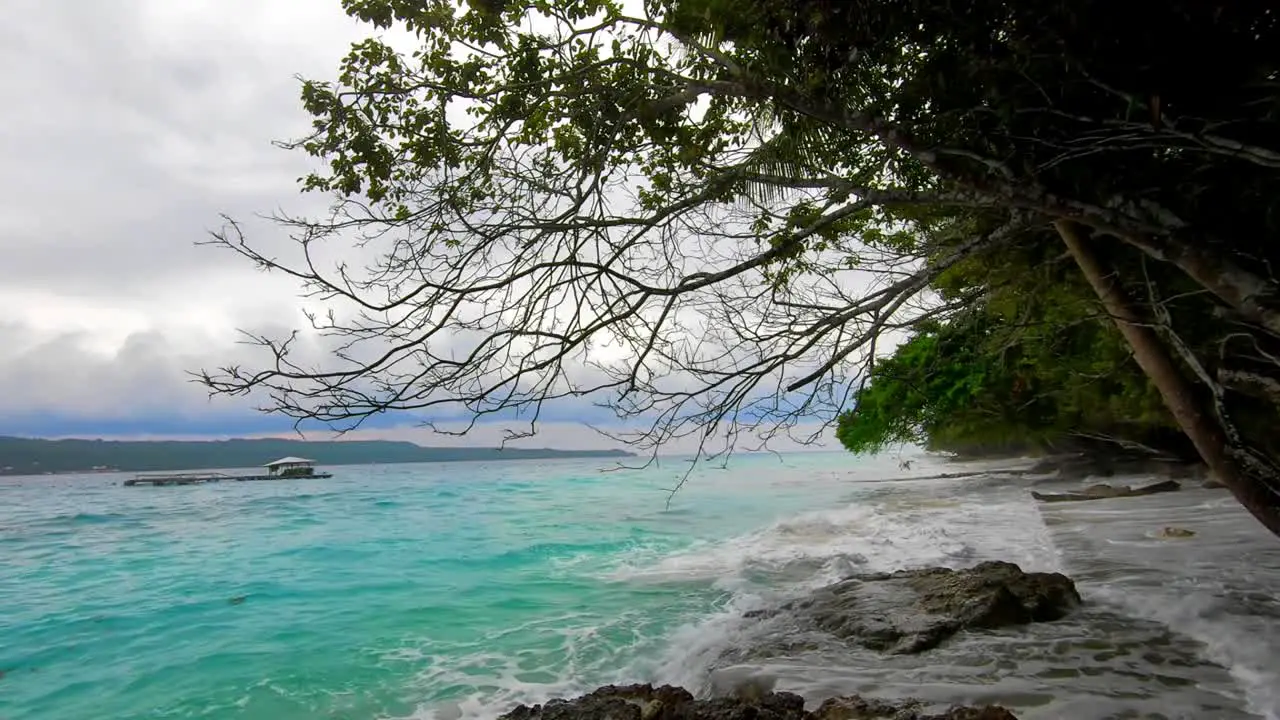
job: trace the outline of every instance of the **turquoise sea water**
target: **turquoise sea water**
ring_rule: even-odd
[[[704,583],[664,585],[632,584],[616,579],[618,569],[643,557],[660,557],[701,539],[728,537],[824,499],[802,484],[759,501],[768,477],[797,472],[797,459],[784,467],[771,457],[735,461],[732,473],[747,480],[729,493],[710,470],[679,495],[668,512],[665,491],[684,466],[601,473],[613,461],[435,464],[337,468],[332,480],[151,489],[119,487],[113,475],[0,481],[0,608],[0,718],[365,718],[406,716],[435,703],[502,694],[520,685],[556,687],[571,675],[583,684],[603,680],[680,626],[726,601],[724,593]],[[798,467],[830,465],[831,458],[801,458]]]
[[[334,468],[334,479],[176,488],[123,488],[117,476],[0,479],[0,718],[7,720],[187,718],[262,720],[492,717],[513,705],[589,689],[611,681],[655,680],[705,686],[716,657],[744,631],[733,624],[740,610],[831,581],[853,570],[974,562],[991,556],[1015,561],[1030,569],[1062,569],[1051,528],[1018,488],[991,482],[959,490],[950,481],[872,482],[900,475],[897,458],[861,460],[837,453],[738,457],[725,469],[701,468],[667,508],[666,490],[687,467],[678,459],[647,470],[604,472],[610,460],[437,464]],[[1254,667],[1227,659],[1188,682],[1258,711],[1260,701],[1231,676]],[[917,456],[914,475],[953,468]],[[1089,695],[1085,686],[1062,692]]]

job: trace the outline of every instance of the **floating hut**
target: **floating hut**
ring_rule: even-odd
[[[291,479],[320,479],[333,477],[331,473],[316,472],[314,460],[296,457],[285,457],[265,465],[266,474],[245,475],[239,476],[215,472],[189,473],[142,474],[124,482],[124,486],[154,486],[193,485],[223,482],[261,481]]]
[[[331,476],[327,474],[316,475],[314,466],[316,461],[309,459],[297,457],[285,457],[265,465],[268,471],[268,478],[327,477]]]

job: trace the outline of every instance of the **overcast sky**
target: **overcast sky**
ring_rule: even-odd
[[[184,373],[236,357],[236,328],[291,328],[301,324],[296,284],[261,273],[233,254],[195,245],[225,212],[241,220],[279,208],[304,211],[324,198],[299,196],[295,179],[307,170],[307,157],[273,147],[271,141],[299,136],[309,123],[298,102],[299,76],[330,79],[350,42],[371,32],[342,13],[340,0],[104,0],[91,2],[7,0],[0,7],[0,154],[0,420],[0,434],[55,436],[226,436],[287,431],[290,421],[258,415],[245,402],[209,398]],[[590,447],[609,444],[568,423],[552,422],[533,445]],[[261,222],[248,225],[256,246],[283,241],[277,229]],[[390,434],[442,445],[446,440],[401,429]],[[464,442],[491,444],[499,434],[491,428]]]
[[[14,434],[94,434],[245,431],[270,429],[274,421],[252,417],[241,404],[209,401],[183,374],[233,354],[236,327],[297,325],[296,288],[283,279],[263,275],[230,254],[194,246],[208,229],[218,226],[220,211],[242,218],[300,200],[293,181],[305,168],[305,158],[272,147],[271,140],[296,136],[307,122],[299,107],[296,74],[328,77],[349,42],[363,32],[335,2],[308,0],[112,0],[82,3],[10,0],[0,7],[0,154],[0,308],[0,432]],[[264,223],[255,232],[273,233]]]

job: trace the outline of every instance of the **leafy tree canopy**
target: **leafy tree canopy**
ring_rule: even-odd
[[[287,340],[256,338],[269,352],[264,369],[224,368],[203,377],[216,392],[264,392],[271,411],[352,424],[373,413],[461,405],[475,416],[516,412],[534,420],[545,401],[587,393],[647,428],[638,440],[653,447],[682,434],[733,441],[748,430],[763,438],[804,421],[832,422],[856,382],[901,331],[920,330],[879,376],[886,403],[891,369],[928,375],[938,366],[958,379],[940,398],[953,405],[995,384],[1041,383],[1056,395],[1048,427],[1077,412],[1103,418],[1096,393],[1075,399],[1052,367],[1027,368],[1068,344],[1097,364],[1069,369],[1123,371],[1118,344],[1077,321],[1099,310],[1073,290],[1026,297],[1006,288],[1055,242],[1052,222],[1069,221],[1085,229],[1185,354],[1182,361],[1216,403],[1226,398],[1224,369],[1262,387],[1275,378],[1270,345],[1280,331],[1280,299],[1271,271],[1277,225],[1280,16],[1266,3],[1143,2],[953,3],[924,0],[648,0],[641,6],[596,0],[345,0],[347,11],[377,27],[411,30],[417,45],[406,53],[375,37],[354,45],[334,81],[306,81],[302,94],[314,131],[291,145],[322,161],[303,186],[335,197],[331,217],[280,219],[295,230],[309,261],[290,267],[254,249],[232,225],[217,240],[268,268],[290,272],[316,294],[353,311],[315,322],[340,345],[329,367],[300,367]],[[364,244],[370,267],[322,267],[313,249],[338,242]],[[1024,332],[1012,346],[996,330],[1025,327],[1017,312],[1033,302],[1043,309],[1033,320],[1070,329],[1066,334]],[[932,364],[954,347],[995,355],[992,366]],[[1133,399],[1107,413],[1147,415],[1147,392],[1120,380]],[[1171,306],[1191,305],[1192,326],[1173,328]],[[928,413],[903,420],[901,428],[931,427]]]

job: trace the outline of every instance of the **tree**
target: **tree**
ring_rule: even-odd
[[[1131,350],[1074,261],[1053,237],[977,255],[949,270],[933,284],[944,297],[977,292],[983,300],[962,312],[916,327],[910,340],[898,346],[890,357],[879,361],[839,422],[838,438],[853,452],[875,451],[890,443],[911,442],[964,455],[1045,451],[1103,453],[1134,452],[1186,458],[1191,449],[1155,388],[1131,357]],[[1132,268],[1115,254],[1108,260],[1122,267],[1128,276],[1143,276],[1141,256]],[[1178,276],[1166,270],[1157,278],[1164,288],[1178,286]],[[1177,308],[1180,317],[1189,318],[1195,309],[1185,300]],[[1205,319],[1195,319],[1194,326],[1206,326]]]
[[[1184,457],[1187,451],[1176,426],[1140,369],[1128,362],[1123,342],[1098,321],[1078,322],[1068,328],[1048,326],[1029,334],[982,311],[919,328],[911,340],[897,347],[892,356],[877,363],[851,409],[840,415],[837,438],[853,452],[876,452],[891,444],[910,443],[966,456],[1023,454],[1043,451],[1140,452]]]
[[[959,294],[942,291],[947,274],[980,256],[1049,242],[1063,222],[1093,235],[1102,252],[1133,265],[1135,254],[1191,285],[1222,318],[1221,353],[1208,365],[1163,313],[1171,288],[1146,283],[1161,350],[1179,349],[1177,373],[1193,372],[1231,468],[1227,483],[1269,527],[1280,532],[1280,472],[1231,424],[1226,370],[1273,382],[1280,302],[1269,270],[1275,231],[1277,82],[1274,51],[1280,30],[1275,11],[1248,2],[1222,8],[1188,0],[1120,9],[1099,1],[1029,6],[982,0],[955,11],[952,4],[925,0],[649,0],[636,15],[607,0],[476,1],[465,11],[444,0],[345,0],[348,12],[381,28],[396,26],[415,32],[422,46],[408,56],[373,38],[353,46],[336,83],[305,82],[302,101],[314,118],[314,133],[289,145],[325,162],[303,188],[334,194],[334,213],[325,219],[279,218],[295,231],[308,260],[289,268],[253,249],[232,225],[215,240],[264,266],[293,274],[317,296],[355,308],[354,316],[315,319],[316,327],[342,341],[332,368],[302,368],[290,355],[290,342],[257,337],[272,358],[265,370],[224,369],[202,375],[215,392],[266,391],[270,409],[302,418],[353,424],[374,413],[457,404],[478,416],[517,411],[536,419],[544,402],[572,395],[599,396],[623,418],[646,423],[632,440],[649,449],[685,434],[732,443],[748,433],[763,441],[810,418],[828,424],[879,355],[901,332],[972,306],[989,288],[978,282]],[[323,268],[312,259],[321,244],[355,241],[377,258],[367,272]]]

